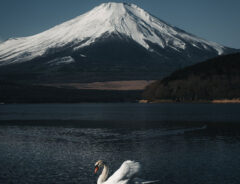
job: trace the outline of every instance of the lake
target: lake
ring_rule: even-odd
[[[120,166],[122,162],[129,159],[139,161],[143,167],[139,177],[149,180],[157,179],[166,184],[197,184],[201,183],[208,184],[240,184],[240,104],[144,104],[124,103],[109,104],[18,104],[0,105],[0,183],[15,183],[19,184],[32,183],[68,183],[95,184],[98,176],[93,174],[95,161],[102,159],[109,164],[111,174]]]

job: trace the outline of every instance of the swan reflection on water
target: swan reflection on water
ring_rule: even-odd
[[[107,179],[109,171],[109,169],[106,163],[101,160],[100,160],[96,162],[95,167],[94,173],[96,174],[99,169],[99,168],[103,168],[102,172],[97,181],[97,184],[153,184],[155,183],[156,184],[160,181],[145,181],[135,176],[139,173],[140,169],[141,168],[139,163],[134,161],[129,161],[131,160],[124,161],[120,168],[111,176]]]

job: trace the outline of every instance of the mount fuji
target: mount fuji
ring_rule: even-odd
[[[44,82],[57,82],[61,81],[74,82],[104,81],[109,80],[123,80],[158,79],[177,69],[203,61],[209,58],[237,51],[238,50],[230,48],[197,37],[167,23],[151,15],[147,12],[132,3],[103,3],[90,11],[73,19],[56,26],[48,30],[33,36],[18,38],[13,38],[1,43],[0,44],[0,74],[2,78],[17,80],[26,80]]]

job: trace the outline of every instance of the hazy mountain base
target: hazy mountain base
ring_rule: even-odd
[[[232,54],[211,59],[205,62],[194,65],[175,72],[169,76],[148,86],[143,94],[144,98],[151,102],[159,102],[163,101],[174,102],[212,102],[214,103],[219,102],[228,103],[233,102],[237,103],[240,96],[240,53]]]
[[[208,58],[214,57],[217,55],[216,51],[210,50],[199,49],[190,45],[182,52],[177,51],[172,48],[164,48],[164,49],[157,45],[149,42],[148,44],[156,51],[152,52],[147,50],[129,38],[123,35],[110,34],[106,34],[91,45],[77,50],[74,49],[83,43],[70,43],[64,47],[52,48],[47,50],[45,54],[26,62],[8,65],[0,67],[0,76],[2,80],[27,83],[58,83],[87,82],[125,80],[158,80],[168,75],[177,69],[200,62]],[[71,57],[74,61],[70,63],[63,63],[59,64],[59,60],[65,57]],[[234,49],[229,49],[224,52],[234,52]]]

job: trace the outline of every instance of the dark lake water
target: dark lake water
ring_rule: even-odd
[[[13,105],[0,105],[0,184],[11,183],[17,184],[34,183],[69,183],[92,184],[96,183],[97,176],[93,174],[94,164],[97,160],[102,159],[106,161],[110,167],[110,173],[114,172],[120,166],[122,162],[129,159],[139,161],[143,167],[139,177],[149,180],[158,179],[164,184],[235,184],[240,184],[240,104],[41,104],[29,105],[31,104]]]

